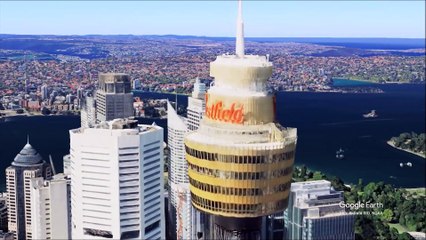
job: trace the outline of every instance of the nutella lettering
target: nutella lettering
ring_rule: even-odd
[[[234,123],[238,124],[242,124],[244,119],[243,112],[243,105],[234,103],[231,104],[230,108],[225,108],[222,101],[216,101],[216,102],[209,105],[208,98],[208,94],[205,95],[206,99],[206,111],[205,113],[208,118],[221,121]]]

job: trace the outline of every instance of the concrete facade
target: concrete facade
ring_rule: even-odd
[[[103,239],[107,238],[122,239],[165,239],[165,227],[163,167],[163,129],[155,125],[137,125],[137,121],[126,119],[117,119],[109,122],[104,122],[92,128],[82,128],[70,130],[71,180],[72,228],[72,239]]]

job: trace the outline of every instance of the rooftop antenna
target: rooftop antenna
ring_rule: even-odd
[[[52,168],[53,175],[56,175],[56,171],[53,163],[52,157],[53,156],[49,155],[50,164]]]
[[[31,144],[29,142],[29,134],[27,134],[27,144]]]
[[[240,0],[238,0],[238,11],[237,22],[236,41],[236,56],[241,58],[244,57],[245,52],[244,47],[244,25],[242,15],[242,1]]]

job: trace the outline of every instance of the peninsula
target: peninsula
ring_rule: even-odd
[[[417,134],[413,132],[411,133],[402,133],[398,136],[397,137],[393,137],[386,143],[393,147],[397,149],[405,151],[416,155],[421,157],[426,158],[425,141],[425,133]]]

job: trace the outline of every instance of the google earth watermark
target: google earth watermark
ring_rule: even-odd
[[[384,204],[379,202],[380,203],[373,203],[369,201],[364,203],[359,201],[355,203],[345,203],[344,201],[340,201],[342,202],[339,202],[339,207],[344,208],[346,209],[348,214],[359,215],[382,215],[383,213]]]

